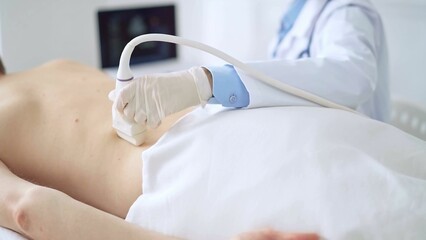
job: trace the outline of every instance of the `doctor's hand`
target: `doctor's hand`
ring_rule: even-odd
[[[263,229],[265,230],[260,230],[251,232],[243,233],[231,239],[234,240],[319,240],[319,236],[315,234],[309,233],[285,233],[273,230],[274,229]]]
[[[207,100],[212,97],[211,82],[211,77],[210,73],[207,69],[200,67],[193,67],[188,70],[177,72],[146,75],[140,78],[135,80],[131,83],[123,88],[110,93],[110,99],[114,98],[113,110],[124,117],[127,121],[134,122],[138,124],[147,124],[150,128],[155,128],[161,124],[162,119],[169,115],[180,111],[192,106],[201,105],[206,104]]]

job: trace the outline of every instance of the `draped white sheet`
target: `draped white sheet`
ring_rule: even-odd
[[[27,239],[14,232],[4,228],[0,227],[0,239],[3,240],[24,240]]]
[[[231,111],[209,106],[204,109],[198,109],[183,118],[155,145],[143,154],[143,195],[134,203],[127,216],[127,220],[156,231],[189,239],[228,239],[235,234],[257,228],[272,227],[284,231],[315,232],[328,239],[426,239],[426,143],[384,123],[338,110],[309,107],[284,107]]]

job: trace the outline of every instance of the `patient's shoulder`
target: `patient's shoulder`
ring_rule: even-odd
[[[76,61],[67,59],[56,59],[47,62],[41,65],[40,68],[55,69],[69,70],[80,69],[87,69],[98,70],[94,68]]]
[[[113,80],[109,76],[96,67],[90,66],[76,61],[64,59],[56,59],[58,60],[53,60],[46,63],[29,71],[36,75],[38,73],[45,76],[47,75],[46,72],[50,76],[63,81],[66,79],[89,79],[96,82],[96,81]]]

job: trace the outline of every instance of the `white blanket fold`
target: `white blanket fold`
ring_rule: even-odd
[[[229,111],[209,106],[195,110],[180,121],[155,145],[143,154],[143,193],[130,209],[127,220],[163,233],[189,239],[229,239],[234,235],[244,231],[268,227],[291,232],[315,232],[328,239],[426,239],[426,143],[389,125],[350,113],[331,109],[308,107],[285,107]]]
[[[0,239],[3,240],[25,240],[27,239],[23,237],[17,233],[5,228],[0,227]]]

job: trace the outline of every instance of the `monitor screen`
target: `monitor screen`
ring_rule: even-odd
[[[168,6],[147,7],[113,10],[102,10],[98,11],[98,23],[100,44],[101,62],[102,68],[118,67],[121,53],[127,43],[134,38],[142,34],[153,33],[162,33],[176,35],[175,16],[175,9],[174,5],[166,5]],[[177,52],[175,44],[159,42],[148,42],[138,45],[133,51],[130,64],[137,64],[146,63],[177,58]]]

